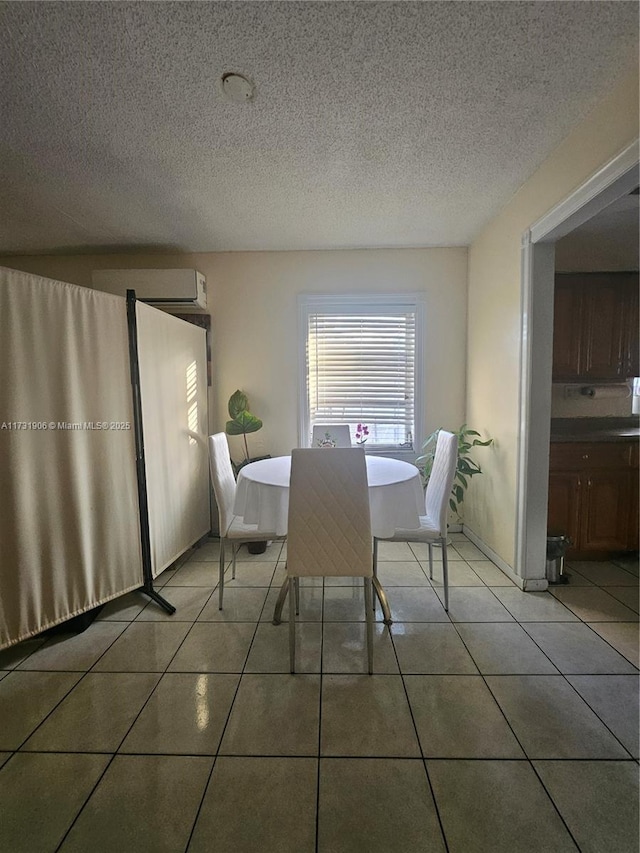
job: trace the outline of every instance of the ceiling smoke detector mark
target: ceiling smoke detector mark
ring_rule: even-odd
[[[222,75],[220,82],[223,95],[227,100],[238,103],[252,100],[255,93],[255,86],[248,78],[241,74],[234,72],[228,72]]]

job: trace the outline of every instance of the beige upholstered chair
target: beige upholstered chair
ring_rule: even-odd
[[[312,433],[312,438],[311,447],[319,447],[321,441],[331,441],[335,442],[334,447],[341,448],[349,448],[352,446],[351,441],[349,424],[341,424],[339,425],[314,425]]]
[[[258,532],[257,526],[244,524],[241,519],[232,513],[236,490],[236,483],[232,467],[227,440],[225,433],[219,433],[209,436],[209,451],[211,479],[218,508],[220,535],[219,588],[219,609],[223,608],[224,577],[226,544],[230,542],[232,551],[232,578],[235,578],[236,558],[237,547],[250,542],[272,540],[284,538],[272,532]]]
[[[292,450],[287,543],[287,570],[290,613],[289,618],[290,660],[291,673],[295,672],[295,591],[299,577],[317,576],[363,577],[369,674],[373,668],[373,560],[368,488],[364,450],[360,448],[337,448],[330,452],[320,448]]]
[[[420,517],[420,529],[397,529],[390,541],[420,542],[428,545],[430,575],[433,579],[433,544],[439,544],[442,548],[443,575],[445,610],[448,610],[448,571],[447,548],[447,519],[449,502],[457,465],[458,449],[457,436],[441,429],[438,436],[432,470],[425,493],[425,516]],[[377,537],[374,541],[374,571],[377,572]]]

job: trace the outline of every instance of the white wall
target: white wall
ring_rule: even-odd
[[[515,562],[516,489],[519,415],[521,239],[526,229],[579,186],[638,136],[638,75],[636,70],[613,92],[599,103],[592,112],[552,154],[523,186],[499,215],[486,226],[469,249],[469,301],[467,395],[466,415],[469,424],[494,438],[495,443],[482,457],[484,474],[472,481],[465,505],[465,524],[511,568]]]
[[[229,395],[239,387],[247,393],[252,411],[264,421],[264,429],[248,437],[251,455],[285,454],[297,445],[297,295],[302,292],[334,292],[338,293],[423,292],[427,297],[426,312],[424,423],[427,434],[439,426],[456,428],[464,421],[466,352],[467,248],[393,249],[290,252],[215,253],[191,255],[129,255],[0,257],[1,264],[90,287],[92,268],[195,267],[207,276],[213,337],[212,358],[213,387],[210,423],[211,431],[224,430]],[[242,457],[240,439],[232,439],[233,456]]]

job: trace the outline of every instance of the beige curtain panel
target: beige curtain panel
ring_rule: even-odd
[[[154,578],[210,530],[210,493],[208,459],[207,375],[205,330],[137,301],[136,317],[146,475],[148,497],[152,574]]]
[[[0,649],[143,585],[125,299],[0,267]]]

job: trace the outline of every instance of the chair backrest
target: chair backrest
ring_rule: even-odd
[[[290,576],[373,576],[372,542],[366,462],[363,448],[337,448],[331,452],[318,448],[292,450],[287,543],[287,571]]]
[[[225,535],[233,518],[233,506],[236,490],[236,483],[231,462],[227,438],[224,432],[209,436],[209,454],[211,478],[218,509],[220,532],[221,537]]]
[[[456,471],[458,454],[458,442],[456,434],[440,429],[437,440],[432,470],[428,482],[425,495],[425,506],[427,515],[438,525],[441,535],[445,535],[447,528],[447,520],[449,500]]]
[[[349,424],[341,424],[339,425],[314,425],[312,433],[312,440],[311,447],[317,447],[322,446],[320,442],[327,442],[326,446],[333,446],[339,448],[351,448],[351,442]],[[332,445],[331,442],[336,442]]]

